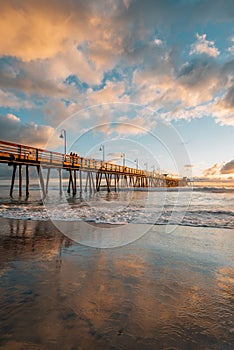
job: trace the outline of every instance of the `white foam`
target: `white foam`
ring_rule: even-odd
[[[89,221],[97,223],[120,224],[132,223],[149,224],[175,224],[192,226],[196,226],[230,228],[234,228],[234,210],[233,206],[234,198],[234,193],[213,193],[205,191],[196,191],[192,193],[192,199],[190,205],[188,205],[188,197],[192,192],[187,190],[179,193],[175,191],[167,191],[166,196],[164,191],[157,191],[148,193],[141,191],[135,193],[124,191],[116,194],[112,193],[108,195],[104,193],[97,194],[93,197],[81,200],[78,198],[66,197],[60,198],[56,195],[50,197],[45,206],[40,201],[22,202],[12,201],[5,198],[4,203],[0,205],[0,217],[21,219],[26,220],[44,220],[81,221]]]
[[[114,207],[107,209],[105,205],[101,205],[93,207],[87,206],[74,205],[70,208],[65,209],[63,205],[49,208],[39,206],[7,205],[5,204],[0,206],[0,217],[28,220],[45,220],[82,221],[91,221],[97,223],[122,224],[130,223],[159,224],[177,224],[182,225],[211,227],[234,228],[234,222],[233,218],[234,214],[232,211],[198,210],[187,210],[181,221],[181,211],[175,210],[171,212],[171,208],[165,208],[160,214],[156,213],[155,208],[149,208],[146,210],[136,206],[123,208]],[[173,218],[171,215],[173,212]]]

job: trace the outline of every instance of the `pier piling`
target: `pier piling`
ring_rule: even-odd
[[[26,165],[26,197],[30,196],[29,195],[29,165]]]
[[[10,197],[13,197],[13,192],[15,179],[16,169],[17,171],[17,166],[15,163],[13,166],[12,178],[11,183],[10,193]]]

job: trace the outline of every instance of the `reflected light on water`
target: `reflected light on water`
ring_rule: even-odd
[[[222,231],[223,241],[220,240],[221,230],[190,228],[179,228],[171,234],[167,234],[162,227],[156,227],[140,240],[124,247],[113,249],[100,249],[79,245],[60,234],[51,222],[38,222],[2,219],[0,242],[1,283],[0,287],[1,299],[0,311],[2,324],[0,336],[0,348],[5,349],[168,349],[232,349],[233,343],[234,329],[232,316],[233,278],[232,251],[233,247],[233,232],[229,230]]]

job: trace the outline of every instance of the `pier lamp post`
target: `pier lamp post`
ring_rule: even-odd
[[[133,161],[136,163],[136,168],[138,171],[139,163],[138,158]]]
[[[102,151],[103,153],[103,159],[102,159],[104,163],[105,159],[105,149],[104,145],[101,145],[99,149],[99,151]]]
[[[63,139],[64,139],[64,153],[66,156],[67,145],[66,134],[66,130],[64,129],[61,130],[60,138]]]
[[[148,171],[148,163],[146,161],[144,164],[146,168],[146,171]]]
[[[125,161],[126,157],[125,153],[122,153],[121,156],[122,159],[123,157],[123,165],[125,168]]]
[[[153,171],[153,177],[155,174],[155,166],[154,165],[152,166],[151,167]]]

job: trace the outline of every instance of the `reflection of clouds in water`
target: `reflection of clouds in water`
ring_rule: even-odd
[[[133,242],[142,237],[150,229],[150,225],[144,224],[135,225],[133,230],[133,225],[129,224],[124,225],[124,224],[117,225],[103,224],[98,225],[91,222],[74,221],[70,222],[60,221],[56,221],[56,227],[68,237],[76,242],[85,245],[95,248],[116,248]]]
[[[223,267],[218,270],[217,273],[216,277],[219,282],[223,285],[234,284],[234,268],[228,267]]]
[[[192,343],[195,348],[209,348],[211,344],[230,347],[231,341],[230,324],[232,317],[230,309],[231,281],[228,277],[231,273],[228,246],[220,243],[219,231],[180,228],[171,234],[166,234],[165,229],[156,227],[140,240],[133,244],[116,249],[95,249],[63,240],[51,223],[40,223],[40,227],[27,220],[25,233],[30,242],[23,246],[11,242],[22,238],[24,230],[24,223],[13,223],[13,233],[9,233],[11,224],[6,220],[4,226],[8,233],[2,241],[5,245],[8,238],[9,244],[2,258],[6,261],[8,252],[12,263],[8,265],[8,271],[0,288],[1,296],[1,310],[4,330],[8,326],[8,337],[0,333],[4,343],[4,349],[11,349],[23,343],[29,347],[37,347],[43,350],[56,347],[68,349],[80,347],[85,349],[132,348],[147,349],[176,346],[187,350]],[[31,251],[31,239],[36,236],[36,250]],[[49,259],[45,258],[50,249],[53,253]],[[60,262],[59,269],[56,262],[60,251]],[[231,238],[231,234],[226,233],[227,242]],[[201,251],[200,241],[203,236],[203,247]],[[214,250],[208,245],[212,239]],[[219,250],[219,258],[214,260]],[[210,256],[205,256],[208,249]],[[224,296],[224,283],[226,287]]]
[[[77,298],[73,300],[72,308],[83,318],[88,319],[97,333],[101,332],[108,343],[117,341],[117,335],[119,330],[126,340],[129,335],[143,346],[145,340],[151,341],[151,346],[156,343],[155,335],[169,347],[174,342],[185,349],[194,337],[199,341],[200,334],[205,332],[204,341],[208,346],[210,342],[221,337],[225,330],[225,324],[220,323],[217,328],[217,320],[222,321],[224,317],[216,307],[217,297],[212,291],[214,281],[212,275],[208,276],[205,272],[207,267],[193,266],[178,260],[171,270],[172,256],[168,261],[157,254],[146,254],[142,257],[135,255],[133,249],[124,249],[111,255],[101,251],[98,255],[88,280],[84,281],[85,285],[79,292]],[[167,339],[170,334],[170,341]],[[194,272],[194,268],[198,270]],[[225,307],[225,303],[221,307]]]
[[[232,267],[223,267],[217,270],[216,272],[216,276],[218,288],[217,288],[220,294],[221,293],[223,297],[229,300],[230,300],[230,304],[233,300],[232,301],[233,296],[234,280],[234,266]]]

